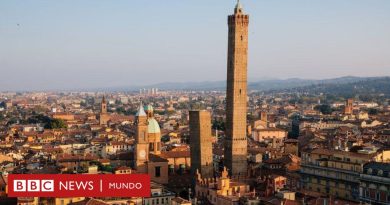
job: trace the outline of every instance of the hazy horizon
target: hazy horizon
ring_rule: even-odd
[[[0,90],[66,90],[148,85],[166,82],[188,82],[221,81],[226,80],[227,26],[227,15],[232,14],[235,0],[161,1],[76,1],[30,1],[14,0],[0,2],[0,72],[2,77],[0,81]],[[347,76],[390,76],[390,1],[383,0],[369,1],[362,0],[296,1],[258,1],[242,0],[244,11],[250,15],[249,34],[249,54],[248,77],[251,81],[266,78],[286,79],[291,78],[314,79],[326,79]]]

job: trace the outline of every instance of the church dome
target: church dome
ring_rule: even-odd
[[[158,123],[155,119],[151,118],[152,119],[148,119],[148,133],[160,133],[160,127]]]

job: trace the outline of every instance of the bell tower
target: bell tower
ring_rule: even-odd
[[[108,122],[110,119],[109,114],[107,112],[107,104],[104,94],[103,96],[100,107],[99,122],[100,125],[106,126]]]
[[[101,102],[101,114],[106,114],[107,112],[107,104],[104,94]]]
[[[134,155],[135,157],[135,166],[138,172],[142,173],[146,173],[147,172],[146,167],[146,163],[149,159],[149,155],[148,130],[148,119],[141,102],[140,105],[138,112],[136,114],[136,143]]]

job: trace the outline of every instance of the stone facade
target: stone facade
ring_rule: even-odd
[[[228,16],[228,24],[229,28],[228,41],[227,83],[226,108],[226,130],[224,162],[232,176],[243,176],[247,174],[247,115],[247,62],[248,40],[248,30],[249,16],[243,13],[242,6],[238,2],[233,15]]]
[[[198,169],[201,175],[208,178],[213,176],[213,161],[212,150],[211,127],[211,117],[208,111],[203,110],[201,111],[190,111],[190,140],[191,150],[190,148],[191,154],[191,172],[193,177]]]

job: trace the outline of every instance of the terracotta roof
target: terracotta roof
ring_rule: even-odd
[[[284,201],[284,205],[299,205],[302,204],[298,201],[291,200],[285,199]]]
[[[110,160],[108,159],[99,159],[97,160],[101,163],[110,163]]]
[[[251,147],[253,148],[248,148],[248,153],[253,154],[264,153],[268,151],[269,152],[274,152],[277,150],[273,148],[259,147]]]
[[[256,131],[281,131],[288,132],[284,130],[279,128],[265,128],[261,129],[253,129]]]
[[[83,161],[89,161],[96,160],[97,158],[91,155],[82,156],[80,155],[76,155],[62,154],[64,155],[59,155],[57,158],[58,162],[66,162]]]
[[[288,155],[286,155],[282,157],[275,159],[269,159],[264,162],[264,163],[279,164],[285,164],[294,163],[298,163],[300,162],[300,158],[294,155],[290,154]]]
[[[131,170],[131,168],[130,167],[122,166],[115,169],[116,170]]]
[[[161,157],[166,158],[177,158],[190,157],[190,151],[164,151],[162,152],[161,153]]]
[[[168,162],[168,160],[159,156],[153,154],[149,154],[149,160],[152,162]]]
[[[291,142],[291,143],[294,142],[298,143],[298,140],[296,139],[287,139],[284,141],[285,143],[288,142],[286,143]]]
[[[109,205],[109,204],[103,201],[97,199],[89,198],[90,199],[86,199],[82,201],[71,203],[68,204],[70,205]]]
[[[378,154],[376,153],[368,154],[352,152],[349,151],[333,150],[319,148],[314,150],[311,153],[319,154],[328,155],[328,156],[337,154],[347,156],[351,156],[367,158],[368,159]]]
[[[110,155],[110,160],[134,160],[134,153],[132,152],[120,152],[122,153],[113,154],[115,155]]]
[[[311,153],[314,154],[328,155],[328,156],[332,155],[331,151],[327,149],[317,148],[319,149],[312,150]]]

